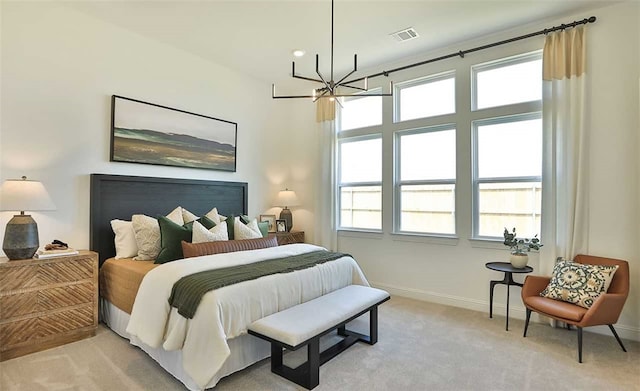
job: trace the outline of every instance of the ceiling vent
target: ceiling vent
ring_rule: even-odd
[[[390,34],[396,41],[403,42],[417,38],[420,35],[415,31],[416,30],[412,27]]]

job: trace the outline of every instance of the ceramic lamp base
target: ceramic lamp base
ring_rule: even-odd
[[[286,207],[281,211],[279,218],[286,221],[286,232],[290,232],[292,228],[292,214],[290,210]]]
[[[37,225],[30,215],[15,215],[7,224],[2,248],[7,257],[11,260],[32,258],[39,246],[39,242]]]

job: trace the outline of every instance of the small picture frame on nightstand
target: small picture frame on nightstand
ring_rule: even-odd
[[[268,232],[272,233],[277,231],[276,230],[276,216],[274,215],[260,215],[259,217],[259,221],[262,222],[267,222],[268,224]]]
[[[282,219],[277,219],[276,222],[276,232],[286,232],[286,220]]]

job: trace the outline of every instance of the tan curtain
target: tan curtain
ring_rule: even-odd
[[[569,30],[551,33],[546,36],[543,54],[543,80],[548,81],[555,79],[560,80],[582,75],[585,71],[586,66],[585,49],[585,33],[586,29],[583,25]]]
[[[335,112],[336,112],[335,108],[336,104],[334,99],[323,98],[318,100],[316,103],[316,122],[320,123],[327,121],[335,121]]]

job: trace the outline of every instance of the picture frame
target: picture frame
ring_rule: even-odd
[[[276,232],[287,232],[286,221],[287,220],[281,219],[277,219],[276,222]]]
[[[259,221],[262,222],[268,222],[269,226],[268,227],[268,232],[272,233],[276,232],[276,216],[274,215],[260,215],[259,217]]]
[[[116,95],[112,95],[111,120],[111,138],[110,161],[132,163],[195,168],[236,172],[237,123],[156,104]]]

